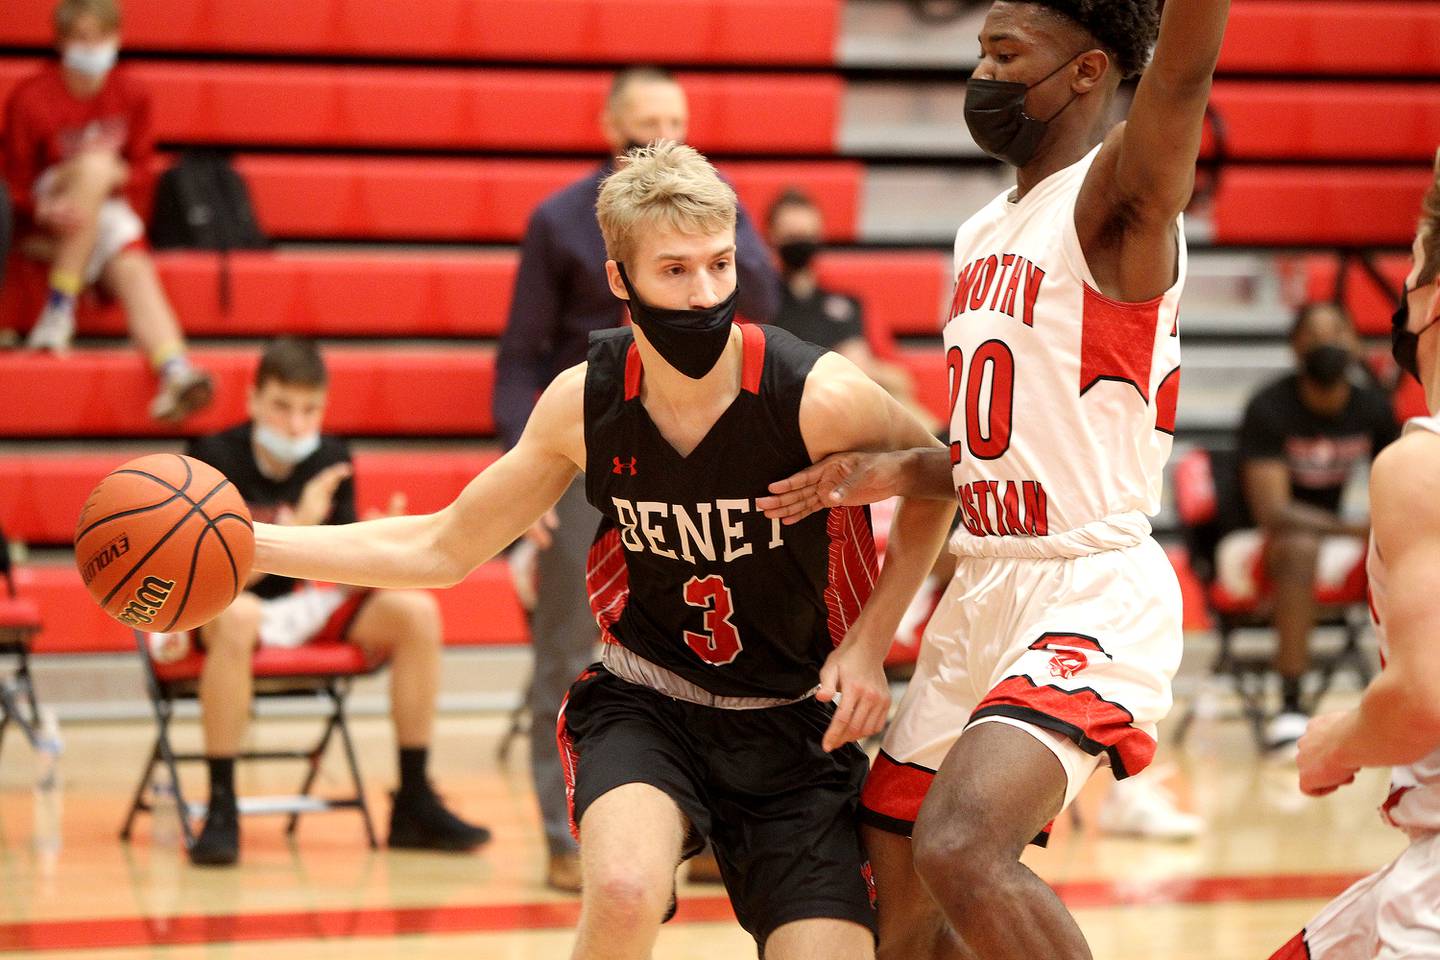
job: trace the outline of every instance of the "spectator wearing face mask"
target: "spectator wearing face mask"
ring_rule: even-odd
[[[1357,468],[1364,468],[1399,434],[1388,396],[1368,383],[1355,359],[1356,334],[1345,308],[1335,303],[1310,303],[1298,309],[1289,337],[1296,364],[1295,371],[1262,388],[1248,403],[1238,435],[1240,478],[1249,527],[1226,534],[1217,548],[1217,574],[1222,588],[1241,599],[1269,599],[1279,646],[1274,664],[1280,680],[1281,705],[1267,727],[1267,744],[1276,750],[1294,744],[1305,730],[1309,712],[1301,697],[1301,679],[1308,666],[1308,642],[1324,597],[1364,576],[1369,521],[1340,515],[1343,487]]]
[[[207,405],[215,393],[211,376],[188,361],[184,336],[145,247],[144,218],[150,207],[154,151],[149,94],[115,64],[120,42],[120,15],[117,0],[60,0],[53,12],[59,63],[48,65],[15,87],[6,106],[1,157],[17,215],[21,252],[49,264],[47,299],[25,342],[29,349],[65,353],[75,334],[75,303],[82,290],[97,284],[123,305],[133,342],[147,358],[159,382],[149,413],[157,420],[174,422]]]
[[[196,865],[223,866],[238,861],[240,835],[233,762],[244,740],[252,699],[251,656],[257,645],[293,647],[322,640],[356,643],[372,661],[388,661],[391,680],[391,712],[398,752],[399,787],[393,796],[388,842],[391,847],[462,852],[477,848],[491,839],[489,830],[463,821],[446,808],[428,781],[427,767],[440,675],[442,627],[437,601],[426,591],[332,589],[277,576],[254,575],[230,607],[196,633],[207,655],[199,689],[205,755],[209,770],[209,803],[204,828],[188,855]],[[321,433],[329,381],[320,351],[310,341],[280,339],[265,348],[249,398],[250,421],[228,430],[192,441],[187,453],[219,469],[239,491],[256,520],[289,525],[339,524],[357,521],[351,457],[344,440]],[[403,512],[403,498],[393,498],[390,513]]]
[[[818,206],[809,195],[794,187],[785,191],[770,207],[767,220],[769,239],[779,259],[782,273],[779,309],[774,323],[797,337],[845,356],[932,429],[937,426],[933,416],[915,403],[913,380],[907,369],[876,357],[865,336],[863,306],[855,297],[820,287],[813,262],[823,247],[823,219]]]

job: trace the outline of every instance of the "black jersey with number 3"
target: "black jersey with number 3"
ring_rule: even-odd
[[[591,549],[587,576],[590,601],[607,643],[617,643],[716,696],[798,698],[815,686],[822,661],[842,638],[872,589],[877,561],[867,512],[854,508],[823,510],[790,527],[768,519],[754,506],[769,484],[811,464],[800,429],[799,412],[806,378],[823,351],[773,326],[744,325],[741,391],[689,456],[682,457],[662,435],[641,403],[642,363],[628,327],[591,335],[584,399],[587,498],[604,516]]]

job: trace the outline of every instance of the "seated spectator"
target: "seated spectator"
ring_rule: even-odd
[[[197,864],[228,865],[238,860],[239,828],[232,766],[245,734],[252,698],[251,656],[257,644],[292,647],[316,640],[343,640],[359,645],[373,661],[389,660],[391,677],[391,710],[399,754],[399,788],[394,794],[388,841],[391,847],[455,851],[472,850],[490,839],[488,829],[466,823],[447,810],[428,782],[426,770],[439,682],[442,626],[437,601],[425,591],[331,589],[274,576],[257,576],[226,611],[198,631],[206,656],[199,693],[210,786],[209,813],[189,857]],[[327,374],[318,349],[310,342],[286,339],[274,342],[264,351],[249,399],[251,422],[192,442],[188,453],[222,471],[241,493],[256,520],[292,524],[348,523],[357,520],[350,454],[344,440],[320,434],[326,403]]]
[[[820,209],[810,196],[795,188],[786,191],[770,206],[767,223],[770,242],[780,259],[782,280],[780,308],[773,322],[798,337],[841,354],[908,407],[927,427],[939,427],[933,415],[915,402],[912,376],[905,368],[877,357],[866,340],[862,305],[855,297],[821,288],[811,264],[823,245],[823,222]]]
[[[144,244],[144,224],[138,211],[148,210],[153,154],[149,95],[114,64],[119,46],[119,10],[116,0],[60,0],[53,12],[60,62],[46,66],[14,88],[6,107],[3,149],[4,171],[18,217],[23,225],[21,252],[50,264],[46,302],[25,343],[31,349],[65,353],[75,333],[75,301],[84,288],[97,283],[124,306],[132,338],[160,379],[150,410],[152,418],[173,423],[210,403],[214,392],[212,378],[187,360],[185,340]]]
[[[1369,519],[1348,519],[1340,514],[1343,487],[1356,468],[1364,467],[1399,434],[1387,395],[1358,378],[1364,374],[1355,363],[1356,337],[1350,317],[1338,303],[1312,303],[1299,308],[1289,336],[1297,370],[1262,388],[1246,407],[1238,439],[1241,487],[1250,528],[1229,532],[1217,547],[1217,577],[1222,588],[1239,598],[1268,600],[1279,646],[1274,663],[1281,685],[1281,708],[1267,726],[1267,745],[1276,749],[1294,744],[1305,731],[1309,712],[1301,694],[1301,682],[1308,665],[1308,644],[1319,606],[1330,596],[1341,596],[1363,582]]]

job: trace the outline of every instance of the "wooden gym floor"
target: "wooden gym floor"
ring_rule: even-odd
[[[172,834],[143,819],[135,842],[124,846],[116,838],[125,805],[151,741],[149,722],[69,723],[57,792],[34,791],[32,754],[13,729],[0,752],[0,953],[105,960],[208,957],[284,959],[292,957],[383,958],[421,951],[428,959],[539,960],[567,957],[578,901],[549,892],[540,883],[543,849],[520,742],[505,767],[495,757],[507,721],[496,714],[443,715],[431,766],[437,786],[463,815],[493,827],[497,839],[479,855],[455,856],[367,850],[355,812],[309,815],[292,844],[276,817],[244,819],[241,865],[228,871],[191,868]],[[1293,764],[1259,761],[1239,721],[1216,721],[1197,731],[1183,751],[1162,744],[1161,758],[1184,805],[1205,815],[1208,829],[1196,842],[1174,844],[1099,837],[1092,816],[1109,776],[1097,777],[1079,800],[1083,823],[1061,822],[1048,850],[1031,849],[1026,861],[1059,889],[1080,920],[1097,958],[1112,960],[1262,960],[1301,926],[1324,901],[1398,852],[1405,840],[1381,825],[1375,810],[1384,793],[1384,774],[1369,770],[1354,785],[1320,801],[1305,799],[1295,789]],[[697,959],[754,957],[752,942],[735,924],[719,888],[681,885],[681,913],[662,930],[656,957]],[[388,723],[378,717],[353,721],[376,819],[383,840],[394,760]],[[291,765],[242,765],[241,792],[291,791],[298,776]],[[264,746],[310,736],[314,721],[270,719],[258,722],[253,739]],[[337,753],[322,776],[321,788],[343,788]],[[181,722],[179,745],[194,745],[197,726]],[[201,788],[200,768],[188,780]],[[1332,696],[1329,707],[1353,698]]]

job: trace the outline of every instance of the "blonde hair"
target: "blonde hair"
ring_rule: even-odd
[[[614,173],[603,181],[595,208],[608,256],[621,263],[634,254],[641,231],[664,226],[688,234],[711,234],[735,227],[738,203],[734,191],[699,152],[684,144],[663,140],[630,151]]]
[[[68,36],[77,19],[85,14],[94,15],[108,31],[116,31],[120,28],[121,16],[119,0],[60,0],[54,9],[53,20],[57,36],[62,38]]]
[[[1440,151],[1437,151],[1433,178],[1422,202],[1422,213],[1419,226],[1419,232],[1422,238],[1421,244],[1424,259],[1416,283],[1423,285],[1431,284],[1440,273]]]

